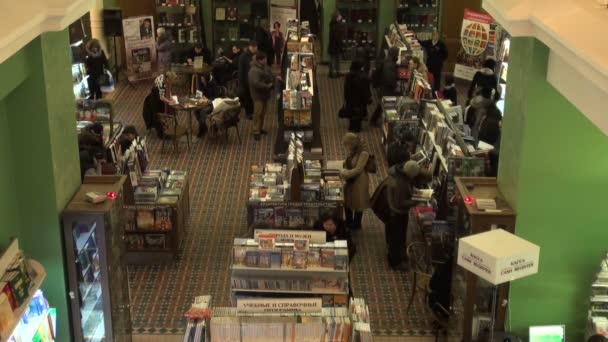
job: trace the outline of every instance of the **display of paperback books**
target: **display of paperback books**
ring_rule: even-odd
[[[187,320],[187,324],[184,336],[183,342],[204,342],[209,340],[208,337],[209,333],[207,324],[211,316],[210,304],[212,296],[207,295],[203,296],[196,296],[191,308],[185,313]]]
[[[290,65],[286,70],[286,85],[282,95],[282,100],[284,112],[284,125],[286,128],[307,127],[312,127],[312,115],[311,110],[315,87],[313,74],[314,70],[314,56],[312,53],[312,43],[308,42],[289,42],[290,47],[294,46],[299,50],[287,52],[287,59]]]
[[[249,199],[250,202],[279,201],[284,201],[289,199],[289,194],[288,190],[290,187],[289,181],[287,175],[287,166],[279,163],[268,163],[262,168],[257,165],[252,165],[251,170],[250,182]]]
[[[202,30],[200,23],[199,17],[200,0],[157,0],[156,6],[157,22],[157,27],[163,27],[167,32],[169,36],[173,39],[173,43],[179,44],[187,48],[200,43],[200,38]]]
[[[588,331],[588,335],[599,334],[606,336],[608,336],[608,255],[606,255],[600,264],[600,268],[593,283],[592,283],[591,288],[590,307],[588,317],[589,322]]]
[[[263,238],[257,242],[253,239],[238,239],[234,240],[231,284],[234,304],[240,299],[252,297],[259,298],[284,298],[285,296],[301,298],[312,297],[321,297],[323,307],[344,307],[349,293],[349,280],[348,273],[349,265],[347,243],[342,240],[320,244],[309,244],[308,240],[298,239],[288,243],[275,243],[272,249],[261,246]]]

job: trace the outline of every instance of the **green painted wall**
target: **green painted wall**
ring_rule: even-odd
[[[545,80],[549,50],[541,43],[531,38],[515,38],[512,43],[509,73],[510,90],[507,95],[499,178],[501,188],[516,198],[517,218],[516,232],[520,236],[541,246],[540,270],[538,274],[512,283],[510,318],[512,330],[525,336],[530,325],[565,324],[569,341],[583,341],[590,293],[590,285],[606,250],[608,213],[605,207],[608,182],[604,172],[608,167],[608,154],[602,152],[608,150],[608,138]],[[507,146],[514,142],[521,146],[513,148]],[[522,91],[511,91],[522,86]]]
[[[0,71],[15,65],[22,67],[0,80],[0,89],[8,89],[0,102],[0,162],[2,166],[0,173],[0,191],[14,196],[0,201],[0,214],[3,218],[0,228],[0,245],[5,245],[7,236],[17,236],[26,255],[41,262],[47,271],[47,277],[43,284],[43,289],[50,303],[58,309],[58,341],[70,341],[70,334],[60,217],[61,211],[80,184],[76,136],[74,126],[74,112],[67,30],[60,32],[46,33],[37,38],[6,62],[0,65]]]

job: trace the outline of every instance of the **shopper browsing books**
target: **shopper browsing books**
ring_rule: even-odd
[[[343,45],[343,37],[341,25],[342,21],[342,16],[339,11],[336,11],[332,17],[329,27],[329,39],[328,52],[330,56],[330,60],[329,75],[330,78],[335,78],[339,76],[340,53],[342,53]]]
[[[251,96],[248,77],[251,66],[251,63],[258,51],[258,44],[255,40],[251,40],[248,45],[248,47],[244,53],[239,57],[238,72],[239,89],[238,92],[239,99],[245,111],[246,117],[252,120],[254,108]]]
[[[370,154],[364,149],[363,144],[359,136],[353,133],[347,133],[342,140],[347,153],[347,157],[340,173],[345,182],[344,189],[344,206],[347,228],[353,231],[361,229],[362,216],[365,209],[369,208],[370,195],[368,190],[369,186],[369,177],[366,168]]]
[[[256,141],[260,139],[260,135],[264,135],[268,133],[263,129],[264,119],[268,108],[268,104],[274,83],[274,77],[270,68],[267,64],[267,56],[262,52],[258,52],[252,62],[248,77],[251,97],[254,102],[254,126],[253,130],[254,138]]]
[[[468,92],[468,101],[472,101],[473,97],[480,94],[482,90],[489,90],[494,98],[494,100],[500,99],[500,93],[498,87],[498,79],[495,73],[496,66],[496,62],[492,59],[488,59],[483,63],[483,67],[480,71],[476,72],[470,85]]]
[[[352,239],[350,232],[346,227],[344,222],[334,211],[327,211],[321,215],[317,221],[314,224],[313,229],[326,232],[326,242],[333,242],[337,240],[343,240],[347,241],[349,258],[349,261],[352,261],[352,258],[356,252],[356,247]]]
[[[387,222],[385,222],[385,227],[388,240],[388,254],[389,264],[393,270],[405,270],[406,266],[402,262],[402,255],[403,251],[406,246],[406,240],[409,216],[409,211],[416,203],[412,199],[415,185],[430,181],[431,177],[430,172],[422,171],[417,162],[411,160],[401,165],[396,165],[390,168],[386,182],[386,201],[390,213]]]
[[[137,131],[135,127],[131,125],[125,127],[122,133],[120,140],[120,145],[122,154],[124,155],[126,151],[130,148],[133,142],[138,136],[138,135]]]

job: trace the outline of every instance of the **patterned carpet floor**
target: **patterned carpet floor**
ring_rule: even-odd
[[[191,217],[180,260],[173,264],[129,267],[131,305],[134,334],[178,334],[183,332],[185,323],[183,315],[196,295],[212,294],[213,305],[226,306],[230,304],[230,275],[231,245],[233,238],[246,232],[246,205],[250,164],[271,161],[277,126],[276,103],[274,99],[266,121],[266,129],[270,134],[256,143],[252,137],[252,121],[243,120],[240,124],[242,143],[238,144],[233,130],[227,143],[207,137],[194,143],[190,149],[182,142],[178,153],[173,153],[169,143],[161,154],[160,140],[152,136],[147,137],[152,168],[169,168],[189,171]],[[390,270],[387,263],[383,227],[370,210],[364,214],[364,229],[355,237],[358,251],[351,265],[351,278],[354,295],[364,297],[369,305],[374,335],[411,336],[430,336],[432,319],[421,296],[417,296],[410,311],[406,312],[411,286],[411,275]],[[344,159],[344,152],[340,140],[346,131],[347,121],[338,119],[337,112],[342,103],[343,78],[330,80],[321,66],[318,77],[321,108],[321,129],[324,152],[327,160]],[[121,85],[113,95],[118,120],[125,124],[135,125],[142,134],[145,130],[141,115],[143,102],[153,83],[149,81],[130,85]],[[380,129],[367,127],[366,123],[361,135],[370,150],[377,156],[379,171],[372,179],[370,193],[386,174],[385,154],[382,150]]]

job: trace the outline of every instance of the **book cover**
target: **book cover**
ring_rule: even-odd
[[[165,234],[146,234],[144,238],[145,246],[146,248],[159,249],[163,249],[166,247],[165,242]]]
[[[126,236],[127,248],[131,250],[140,250],[144,248],[144,239],[142,235],[134,234],[129,234],[127,235]]]
[[[331,249],[321,249],[321,267],[330,268],[334,269],[335,263],[335,250]]]
[[[293,250],[285,248],[283,250],[282,248],[281,259],[282,257],[281,263],[281,267],[285,268],[289,268],[292,267],[292,262]]]
[[[226,8],[221,7],[217,7],[215,13],[215,20],[218,21],[222,21],[226,20]]]
[[[233,250],[233,254],[234,264],[237,265],[244,265],[245,263],[246,248],[244,247],[234,247]]]
[[[234,7],[231,7],[227,9],[226,20],[231,21],[237,21],[238,17],[238,8]]]
[[[270,255],[270,267],[273,268],[280,268],[281,266],[282,259],[281,252],[279,251],[272,251]]]
[[[299,269],[307,269],[308,252],[303,250],[295,250],[293,253],[293,257],[292,264],[294,268]]]
[[[320,267],[320,250],[318,249],[311,249],[309,250],[308,259],[308,265],[311,267]]]
[[[245,252],[245,266],[250,267],[258,267],[259,256],[259,252],[257,251],[252,251],[250,250]]]
[[[294,239],[294,250],[297,251],[308,251],[309,249],[309,240],[307,239]]]
[[[144,230],[149,230],[154,228],[154,211],[151,209],[141,209],[137,210],[137,229]]]
[[[258,241],[260,249],[266,249],[264,250],[274,249],[275,247],[275,243],[276,239],[275,235],[271,234],[262,234],[258,236]]]
[[[348,266],[348,250],[344,249],[338,249],[336,250],[335,251],[335,265],[334,269],[337,270],[346,270]]]
[[[263,268],[270,268],[271,266],[271,252],[269,251],[259,251],[258,267]]]
[[[137,229],[137,210],[133,209],[126,209],[125,212],[125,231],[132,231]]]

